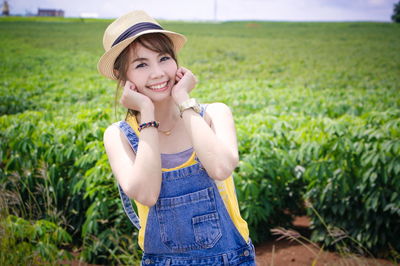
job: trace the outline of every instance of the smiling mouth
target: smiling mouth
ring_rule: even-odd
[[[168,82],[168,81],[155,85],[151,86],[148,86],[148,88],[154,91],[161,91],[167,88]]]

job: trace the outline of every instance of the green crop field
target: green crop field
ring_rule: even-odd
[[[398,259],[400,251],[400,82],[400,25],[387,23],[314,23],[246,22],[207,23],[161,22],[165,28],[186,34],[189,41],[179,56],[180,64],[189,68],[199,77],[199,84],[191,94],[203,103],[219,101],[229,105],[235,117],[241,160],[234,174],[242,213],[249,224],[253,241],[259,243],[269,238],[271,229],[278,226],[289,227],[294,215],[308,214],[312,221],[312,240],[331,248],[370,255]],[[0,265],[51,262],[78,251],[83,261],[101,264],[133,264],[141,254],[136,243],[137,234],[123,213],[117,190],[102,143],[102,135],[107,125],[124,118],[124,110],[115,103],[115,83],[97,74],[97,62],[102,53],[102,35],[110,20],[56,19],[55,18],[0,18],[0,250]]]

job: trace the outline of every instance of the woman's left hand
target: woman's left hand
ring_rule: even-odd
[[[181,67],[177,69],[176,76],[176,83],[172,89],[172,90],[171,94],[176,104],[178,105],[188,99],[189,99],[189,94],[195,86],[198,81],[194,74],[189,70],[185,68]]]

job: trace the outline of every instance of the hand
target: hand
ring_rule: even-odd
[[[194,74],[189,70],[185,68],[181,67],[177,69],[176,76],[176,83],[172,90],[171,94],[176,104],[178,105],[188,99],[189,99],[189,94],[195,86],[198,81]]]
[[[124,86],[124,88],[120,99],[120,103],[125,107],[129,109],[134,110],[141,112],[145,111],[146,110],[154,110],[154,105],[152,101],[148,97],[141,93],[139,93],[134,84],[128,80],[127,80]]]

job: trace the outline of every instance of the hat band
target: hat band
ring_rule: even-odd
[[[125,31],[113,42],[112,47],[126,39],[137,34],[146,30],[158,29],[162,30],[164,29],[160,26],[156,24],[148,22],[141,22],[143,23],[138,23],[132,26]]]

